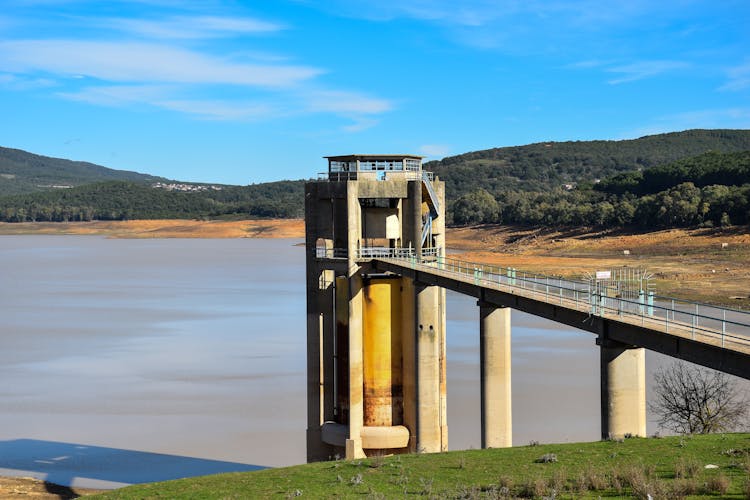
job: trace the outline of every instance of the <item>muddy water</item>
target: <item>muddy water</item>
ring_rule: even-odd
[[[240,469],[242,465],[281,466],[305,461],[305,327],[304,256],[298,240],[194,240],[190,239],[118,240],[81,236],[4,236],[0,238],[0,353],[0,473],[29,473],[77,485],[115,485],[172,477],[153,475],[155,469],[182,466],[181,475]],[[515,443],[594,440],[599,438],[598,352],[592,335],[513,311],[513,405]],[[472,299],[448,293],[448,406],[451,449],[479,447],[478,309]],[[141,469],[146,455],[165,454],[145,476]],[[649,371],[663,361],[660,356],[648,354]],[[179,462],[181,456],[202,459],[194,462]]]

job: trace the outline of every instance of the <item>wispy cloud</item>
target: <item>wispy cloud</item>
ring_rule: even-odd
[[[179,16],[166,19],[155,20],[143,19],[113,18],[97,20],[90,20],[89,23],[99,24],[105,27],[144,37],[162,39],[195,39],[272,33],[284,29],[281,24],[250,18],[237,18],[210,16]]]
[[[16,73],[40,72],[74,76],[84,76],[107,81],[130,82],[146,81],[192,83],[248,85],[270,87],[285,87],[294,85],[318,75],[323,71],[311,67],[287,65],[264,65],[232,61],[175,47],[156,44],[129,42],[110,42],[67,40],[24,40],[20,41],[0,42],[0,69]]]
[[[729,79],[725,84],[721,86],[719,90],[734,91],[742,90],[750,87],[750,61],[748,61],[743,64],[732,68],[728,72]]]
[[[411,19],[443,27],[452,39],[460,43],[482,48],[512,49],[516,51],[533,50],[557,51],[561,41],[579,38],[586,33],[599,33],[606,28],[648,24],[654,18],[658,19],[665,15],[674,15],[674,4],[663,5],[646,0],[634,0],[627,2],[599,2],[591,0],[510,0],[499,2],[495,0],[465,0],[458,2],[451,0],[383,0],[376,2],[365,0],[332,0],[313,4],[318,8],[338,15],[377,21],[388,21],[402,18]]]
[[[75,31],[85,24],[87,36],[98,35],[98,40],[71,35],[65,38],[4,39],[0,43],[0,86],[14,90],[52,84],[57,87],[53,96],[94,105],[115,107],[146,106],[213,120],[253,120],[305,114],[329,114],[349,120],[345,130],[351,132],[361,131],[377,123],[375,117],[392,110],[395,104],[390,100],[356,91],[328,88],[319,81],[326,70],[320,67],[296,63],[291,57],[262,50],[258,51],[251,45],[216,39],[265,36],[286,30],[287,25],[245,16],[199,15],[169,15],[159,20],[140,17],[65,17],[69,31]],[[188,12],[204,12],[206,7],[194,6]],[[159,7],[166,6],[157,0]]]
[[[157,101],[155,104],[165,109],[195,115],[203,119],[218,120],[237,120],[244,121],[261,119],[280,115],[275,108],[267,103],[249,103],[232,101],[232,102],[216,100],[167,100],[165,101]]]
[[[608,68],[606,71],[622,75],[609,80],[608,83],[614,85],[636,81],[656,76],[673,71],[688,68],[689,64],[681,61],[663,60],[654,60],[650,61],[641,61],[625,65]]]
[[[353,92],[337,91],[318,91],[306,94],[309,110],[317,112],[331,112],[343,114],[379,114],[392,110],[393,106],[392,102],[386,99],[376,98]]]
[[[419,147],[419,152],[424,155],[431,158],[442,158],[448,155],[450,151],[450,147],[446,145],[440,144],[427,144]]]
[[[34,89],[54,87],[56,84],[54,80],[46,78],[28,78],[12,74],[8,74],[0,73],[0,85],[8,89],[17,91]]]
[[[360,118],[355,119],[353,123],[343,126],[341,130],[345,131],[343,132],[354,133],[361,132],[370,128],[371,128],[379,123],[379,120],[368,118],[358,117]]]
[[[172,87],[156,85],[117,85],[111,86],[107,85],[105,86],[96,86],[86,87],[76,91],[66,92],[58,92],[58,95],[67,99],[91,104],[107,106],[123,106],[140,103],[148,103],[164,99],[174,91]]]
[[[118,86],[98,86],[88,87],[76,92],[62,92],[58,95],[67,99],[97,105],[115,107],[138,105],[145,105],[192,115],[202,119],[244,121],[253,120],[281,115],[280,110],[268,102],[259,103],[240,100],[234,101],[227,100],[182,98],[178,97],[181,89],[166,85],[122,85]]]

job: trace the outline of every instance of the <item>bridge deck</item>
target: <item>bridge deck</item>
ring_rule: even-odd
[[[661,299],[651,306],[635,300],[591,294],[587,283],[535,275],[512,276],[503,268],[469,263],[454,259],[440,258],[422,261],[407,257],[377,257],[368,261],[375,271],[393,272],[430,285],[436,285],[465,294],[494,305],[511,307],[597,334],[602,342],[609,340],[643,347],[750,379],[750,313],[700,304]]]

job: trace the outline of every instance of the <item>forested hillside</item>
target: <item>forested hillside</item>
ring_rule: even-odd
[[[135,182],[150,182],[167,181],[163,178],[129,171],[115,170],[90,163],[49,157],[33,154],[22,150],[0,147],[0,196],[12,194],[18,194],[36,192],[111,180],[117,180]]]
[[[750,130],[690,130],[681,132],[653,135],[632,140],[602,141],[549,142],[513,147],[498,148],[468,153],[424,164],[426,168],[435,172],[446,184],[448,200],[456,200],[461,196],[482,189],[494,195],[516,191],[541,192],[594,182],[625,172],[645,169],[701,154],[709,151],[730,152],[750,150]]]
[[[175,218],[267,217],[290,218],[303,216],[304,181],[284,181],[245,186],[232,186],[196,192],[184,192],[155,188],[145,184],[116,181],[112,181],[65,189],[4,197],[0,198],[0,220],[10,222],[37,221],[73,221]]]
[[[666,227],[731,225],[750,223],[750,130],[694,130],[646,137],[634,140],[543,143],[469,153],[425,164],[446,182],[449,224],[502,223],[535,226],[577,226],[662,228]],[[90,164],[42,157],[20,151],[0,148],[0,194],[10,186],[33,186],[37,191],[45,186],[84,183],[86,178],[127,180],[90,183],[66,189],[48,188],[43,191],[0,197],[0,221],[48,221],[171,218],[272,217],[303,217],[304,181],[284,181],[246,186],[207,186],[187,192],[154,187],[154,181],[166,181],[157,177],[108,169]]]
[[[570,190],[557,188],[542,192],[505,191],[495,195],[481,188],[460,197],[451,204],[452,221],[457,224],[492,223],[557,226],[591,226],[610,227],[633,226],[646,229],[695,226],[708,227],[750,223],[750,151],[731,153],[711,152],[639,172],[618,175],[604,180],[594,187],[586,185]]]

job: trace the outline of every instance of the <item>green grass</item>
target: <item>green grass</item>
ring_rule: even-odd
[[[635,438],[622,441],[525,446],[508,449],[474,450],[432,454],[379,457],[362,460],[327,462],[243,473],[224,474],[133,486],[113,491],[99,497],[113,499],[170,498],[289,498],[299,496],[303,498],[388,498],[408,496],[422,496],[442,498],[539,498],[554,495],[558,498],[619,498],[645,497],[649,493],[655,498],[703,498],[711,495],[720,498],[749,498],[748,472],[750,468],[750,433],[657,438]],[[554,454],[558,461],[549,463],[537,462],[545,454]],[[704,469],[707,464],[718,465],[717,469]]]

